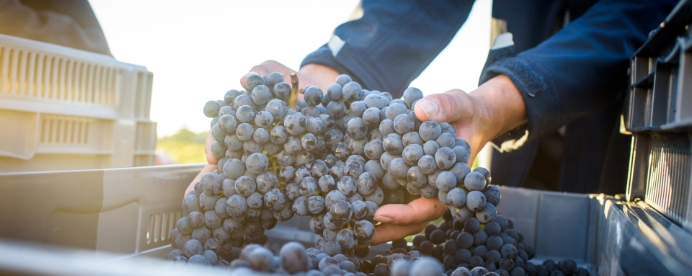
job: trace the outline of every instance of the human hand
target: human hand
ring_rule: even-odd
[[[192,181],[188,186],[183,196],[187,195],[190,191],[194,189],[194,185],[199,181],[204,174],[214,171],[218,168],[217,164],[218,164],[219,159],[214,156],[211,151],[211,144],[215,141],[210,131],[206,137],[205,148],[207,163],[205,166]]]
[[[340,73],[330,67],[318,64],[307,64],[297,71],[297,76],[299,80],[299,88],[304,88],[307,86],[316,86],[325,91],[329,85],[335,82]],[[247,89],[246,84],[246,80],[249,75],[255,73],[261,75],[266,75],[273,72],[277,72],[282,74],[286,83],[291,84],[290,73],[296,71],[276,61],[269,60],[263,62],[260,64],[255,66],[245,75],[240,80],[240,82],[243,87]]]
[[[450,90],[442,94],[429,95],[416,103],[414,112],[421,121],[433,120],[439,123],[448,122],[454,126],[457,132],[457,138],[466,140],[471,148],[469,166],[473,162],[480,149],[489,141],[498,135],[514,129],[527,121],[527,117],[524,102],[520,92],[507,76],[499,75],[480,86],[477,90],[469,93],[456,89]],[[431,199],[419,198],[407,204],[395,204],[385,205],[378,209],[374,216],[374,220],[381,222],[375,229],[372,244],[376,244],[405,237],[422,231],[430,221],[440,217],[444,212],[446,207],[436,198]]]

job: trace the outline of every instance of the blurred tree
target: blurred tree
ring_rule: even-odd
[[[156,151],[164,154],[171,158],[176,163],[201,163],[206,162],[205,149],[204,149],[207,132],[195,133],[184,127],[176,133],[172,135],[158,139],[156,147]]]

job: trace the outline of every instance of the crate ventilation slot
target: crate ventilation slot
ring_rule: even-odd
[[[653,135],[651,139],[651,146],[649,154],[649,170],[645,197],[645,201],[674,220],[681,222],[687,215],[687,209],[689,191],[690,167],[692,160],[689,138],[685,135],[668,136],[666,137]]]
[[[81,117],[45,115],[44,115],[41,118],[41,133],[39,143],[42,146],[49,146],[53,147],[58,146],[89,146],[89,139],[90,127],[95,120]]]
[[[169,238],[170,231],[174,229],[178,220],[182,217],[182,211],[177,211],[175,212],[168,212],[153,214],[150,215],[149,224],[146,235],[147,244],[155,243],[165,241]]]
[[[0,47],[0,97],[10,97],[22,99],[57,100],[78,104],[112,105],[116,104],[118,90],[121,73],[118,68],[96,64],[59,56],[26,50],[21,50],[8,47]]]

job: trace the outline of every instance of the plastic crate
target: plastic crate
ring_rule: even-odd
[[[0,35],[0,127],[0,172],[75,169],[88,169],[153,165],[154,150],[156,137],[155,123],[149,120],[153,74],[144,67],[120,62],[108,56],[20,38]]]
[[[176,165],[138,168],[72,171],[10,173],[0,174],[0,254],[6,257],[10,252],[13,258],[0,258],[0,273],[52,274],[51,266],[64,262],[69,275],[134,275],[136,271],[151,271],[159,265],[162,273],[170,271],[171,262],[158,262],[145,257],[163,260],[170,250],[168,234],[181,214],[182,193],[203,165]],[[605,196],[549,192],[517,188],[501,187],[502,198],[497,210],[514,221],[515,229],[524,235],[526,243],[535,247],[537,254],[533,262],[539,262],[549,258],[556,261],[571,257],[581,266],[589,269],[593,275],[603,274],[614,275],[630,274],[638,269],[642,271],[658,271],[657,275],[691,275],[692,258],[685,258],[692,249],[692,242],[681,228],[653,211],[642,202],[632,204],[619,202]],[[270,248],[277,249],[286,241],[299,241],[310,246],[317,238],[309,230],[308,217],[296,217],[286,222],[279,222],[275,228],[267,232]],[[371,255],[384,253],[388,244],[372,247]],[[181,273],[209,271],[203,269],[189,268]],[[81,253],[76,249],[87,250],[87,254]],[[28,241],[31,245],[15,243]],[[56,249],[45,245],[61,247]]]
[[[628,107],[625,112],[625,124],[627,131],[633,133],[633,144],[631,153],[627,195],[629,200],[640,198],[692,232],[692,148],[690,132],[692,128],[692,36],[687,28],[692,21],[692,3],[688,1],[681,1],[661,25],[651,33],[647,41],[633,56],[631,64],[631,84],[628,99]]]

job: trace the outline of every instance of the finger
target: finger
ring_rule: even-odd
[[[400,239],[412,234],[419,233],[427,226],[428,222],[420,222],[422,223],[407,225],[385,224],[381,224],[376,226],[373,234],[373,238],[370,245],[374,245],[394,240]]]
[[[414,113],[422,121],[434,120],[439,123],[446,122],[453,122],[463,118],[468,114],[469,98],[464,91],[458,90],[451,90],[446,93],[430,95],[425,97],[416,103]]]
[[[211,146],[214,141],[215,141],[212,135],[210,130],[209,132],[206,139],[205,150],[207,162],[209,164],[217,164],[219,159],[215,157],[211,151]]]
[[[429,199],[420,197],[420,198],[412,201],[408,204],[389,204],[381,206],[376,212],[374,216],[374,220],[385,223],[391,223],[401,225],[417,224],[424,222],[428,222],[439,217],[444,213],[445,209],[444,205],[437,199]]]
[[[272,72],[276,72],[280,73],[284,77],[284,81],[289,84],[291,83],[290,74],[291,72],[296,71],[292,69],[283,64],[273,60],[268,60],[263,62],[262,61],[261,66],[268,71],[264,74],[268,74]]]

